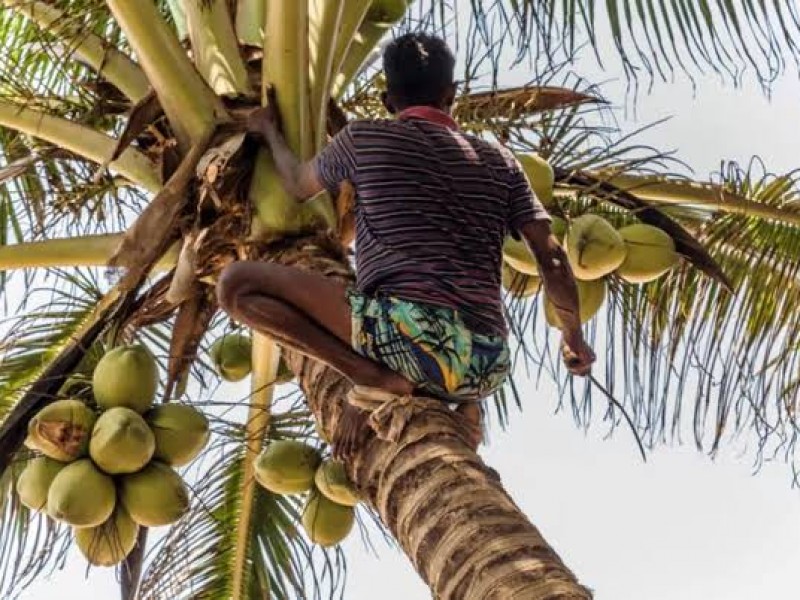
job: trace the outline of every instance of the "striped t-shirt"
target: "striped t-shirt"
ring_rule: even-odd
[[[362,120],[349,123],[315,159],[315,171],[330,194],[336,195],[343,180],[349,180],[356,190],[355,219],[356,225],[355,258],[358,291],[369,295],[381,293],[403,299],[458,309],[466,325],[477,333],[507,335],[501,300],[502,243],[508,231],[518,231],[526,222],[551,218],[533,193],[521,167],[510,151],[457,130],[453,122],[450,126],[417,117],[392,120]]]

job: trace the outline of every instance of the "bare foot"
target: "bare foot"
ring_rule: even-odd
[[[482,425],[483,417],[481,407],[476,403],[471,402],[457,405],[456,412],[463,417],[466,421],[471,433],[469,444],[472,450],[475,452],[483,441],[483,434]]]
[[[351,458],[367,440],[371,430],[368,424],[368,414],[344,402],[342,416],[332,443],[333,458],[337,460],[346,461]]]

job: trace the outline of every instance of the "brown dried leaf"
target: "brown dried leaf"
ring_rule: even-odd
[[[127,268],[128,272],[123,280],[123,287],[137,280],[144,274],[148,273],[153,265],[179,235],[179,218],[188,201],[191,184],[198,164],[205,152],[209,137],[192,147],[178,169],[125,235],[119,248],[110,261],[109,266]]]
[[[184,238],[182,247],[174,274],[168,290],[166,294],[166,300],[171,304],[176,305],[180,304],[191,297],[195,290],[197,264],[197,253],[196,244],[198,237],[198,232],[193,230]]]
[[[603,99],[567,88],[548,86],[526,86],[502,90],[470,94],[459,98],[453,111],[454,118],[458,121],[480,121],[499,118],[505,119],[589,103],[605,103]]]
[[[123,152],[128,148],[133,141],[165,113],[155,92],[151,90],[152,91],[131,108],[124,131],[118,141],[114,151],[108,162],[112,162],[120,157]]]
[[[199,345],[217,309],[216,305],[212,300],[213,294],[209,294],[204,286],[195,282],[191,295],[179,308],[174,327],[170,347],[168,367],[168,377],[165,389],[165,401],[182,393],[188,371],[195,359]],[[177,394],[173,394],[177,385]]]

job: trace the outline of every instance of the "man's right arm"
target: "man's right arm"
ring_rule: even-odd
[[[509,208],[508,225],[510,230],[524,239],[537,261],[547,296],[554,306],[562,326],[564,359],[570,371],[575,374],[586,376],[595,358],[593,352],[585,342],[581,327],[577,287],[566,253],[551,231],[549,214],[533,192],[529,182],[516,158],[509,151],[507,158],[509,169]]]
[[[537,261],[547,297],[555,308],[562,327],[564,358],[571,372],[578,375],[587,375],[595,358],[594,353],[585,342],[580,322],[579,301],[576,282],[565,251],[551,231],[549,221],[528,221],[520,230],[521,234]]]

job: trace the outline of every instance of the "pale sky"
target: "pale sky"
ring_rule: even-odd
[[[605,427],[598,421],[588,435],[576,429],[568,413],[554,414],[557,402],[555,389],[547,382],[537,387],[530,381],[521,388],[526,401],[523,414],[513,413],[513,423],[507,432],[494,431],[490,445],[481,450],[485,460],[499,471],[508,490],[583,583],[595,590],[597,600],[745,600],[796,597],[797,567],[800,563],[800,496],[791,487],[790,468],[784,464],[768,464],[756,475],[752,474],[752,452],[727,449],[713,462],[688,444],[684,447],[660,447],[643,465],[628,432],[622,428],[610,439],[604,439]],[[674,117],[642,139],[663,149],[673,148],[703,176],[718,167],[721,158],[746,162],[754,154],[760,155],[771,169],[779,172],[799,167],[800,83],[795,79],[785,78],[775,87],[774,97],[770,102],[752,85],[737,91],[708,81],[701,84],[694,98],[688,84],[658,84],[652,94],[639,99],[637,120],[623,120],[627,130],[669,115]],[[370,556],[357,534],[344,543],[350,569],[346,600],[423,600],[430,595],[404,556],[385,547],[374,534],[379,557]],[[93,570],[86,581],[83,560],[74,553],[66,570],[30,588],[21,598],[28,600],[119,597],[113,570]],[[602,91],[618,106],[624,99],[624,86],[610,83]],[[617,74],[586,67],[580,73],[597,81],[613,79]],[[242,395],[236,386],[222,386],[220,394],[237,398]]]

